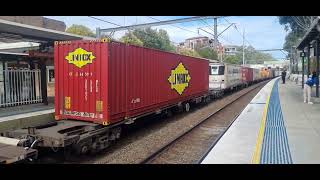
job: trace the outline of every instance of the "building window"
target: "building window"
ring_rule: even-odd
[[[54,75],[54,67],[52,66],[47,66],[47,82],[50,83],[54,83],[55,80]]]
[[[47,82],[54,82],[54,78],[55,80],[54,75],[54,69],[50,69],[49,72],[49,81]]]

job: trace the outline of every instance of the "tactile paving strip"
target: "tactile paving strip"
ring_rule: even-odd
[[[292,164],[292,159],[289,147],[285,124],[284,123],[280,102],[278,90],[278,84],[279,78],[275,83],[272,90],[271,94],[268,108],[264,134],[261,153],[260,160],[260,164]]]

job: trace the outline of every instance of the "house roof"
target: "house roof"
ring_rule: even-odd
[[[194,37],[186,39],[187,40],[191,40],[198,39],[209,38],[205,36],[200,36],[198,37]]]

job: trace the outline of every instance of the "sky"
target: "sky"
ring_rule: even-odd
[[[282,25],[280,25],[276,16],[227,16],[218,19],[218,34],[230,25],[230,23],[236,23],[238,31],[233,27],[231,27],[221,34],[218,38],[223,45],[235,45],[242,46],[243,40],[242,36],[243,30],[245,33],[245,46],[252,45],[256,50],[269,49],[281,49],[285,41],[285,37],[287,33]],[[213,38],[213,36],[201,30],[198,32],[198,28],[201,28],[213,34],[213,19],[206,19],[208,20],[203,20],[167,25],[157,26],[151,28],[158,29],[165,29],[168,33],[171,41],[177,43],[184,42],[184,40],[191,37],[206,36]],[[166,20],[183,18],[191,16],[93,16],[122,26],[144,23],[156,22],[153,18],[160,20]],[[91,18],[87,16],[46,16],[46,17],[62,21],[64,21],[68,27],[74,24],[80,24],[88,27],[95,32],[97,27],[102,28],[100,29],[116,27],[118,26],[111,24]],[[270,51],[269,53],[276,59],[281,59],[285,58],[285,54],[279,51]],[[114,38],[120,38],[126,31],[119,31],[114,34]]]

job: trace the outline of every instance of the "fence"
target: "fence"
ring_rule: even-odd
[[[38,103],[42,102],[41,81],[41,70],[19,69],[18,70],[12,69],[7,70],[0,70],[0,107],[4,107],[21,105],[28,104]]]

